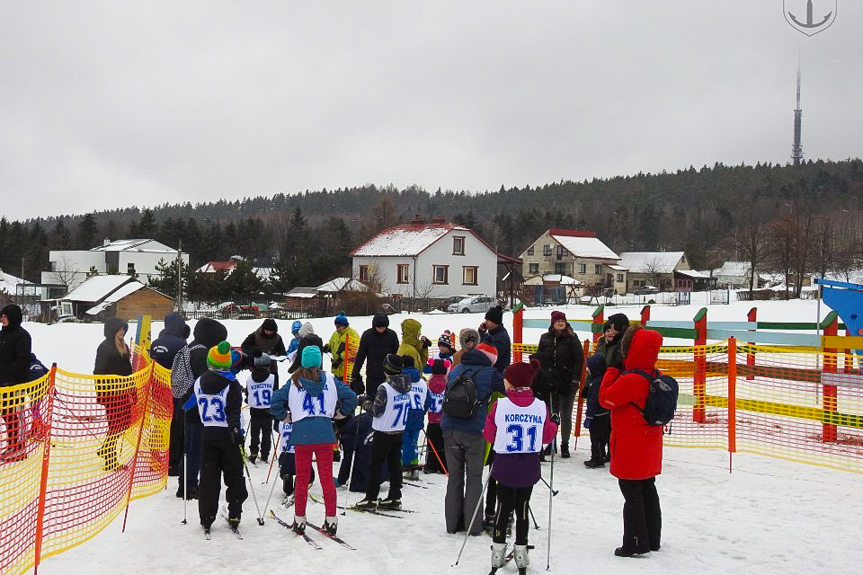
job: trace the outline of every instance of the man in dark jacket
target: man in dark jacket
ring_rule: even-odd
[[[23,456],[23,444],[21,414],[14,402],[5,392],[6,387],[30,381],[31,347],[31,339],[29,334],[21,325],[23,319],[21,307],[11,303],[0,310],[0,358],[0,405],[11,405],[0,412],[7,430],[7,447],[0,455],[0,460],[20,460]]]
[[[496,391],[504,394],[503,375],[493,367],[498,358],[496,347],[484,340],[461,357],[461,362],[450,371],[445,397],[461,374],[467,373],[473,382],[480,405],[476,407],[471,418],[461,418],[444,413],[440,426],[443,434],[446,454],[446,464],[449,472],[445,502],[445,515],[447,532],[454,533],[470,527],[474,508],[478,512],[472,523],[471,534],[476,535],[482,531],[481,509],[476,506],[482,492],[482,473],[485,450],[485,442],[482,435],[490,396]]]
[[[509,333],[503,325],[503,312],[502,307],[498,305],[488,310],[485,315],[484,320],[480,325],[478,331],[481,340],[490,335],[494,340],[494,345],[498,353],[496,362],[494,364],[495,369],[502,374],[505,369],[511,362],[511,339]]]
[[[386,313],[380,312],[373,317],[372,328],[364,331],[361,337],[357,354],[354,363],[351,380],[351,387],[358,394],[364,393],[367,387],[370,394],[374,394],[378,386],[385,381],[383,363],[387,355],[397,353],[399,342],[397,334],[389,328],[389,319]],[[366,385],[364,385],[360,370],[366,362]]]
[[[284,356],[288,354],[282,338],[278,333],[278,327],[276,321],[268,317],[256,331],[248,335],[241,345],[241,349],[244,354],[251,356],[259,355],[255,351],[273,356]],[[275,377],[274,389],[279,389],[278,362],[272,361],[269,366],[270,371]]]
[[[196,323],[193,333],[194,339],[188,346],[188,360],[192,375],[192,383],[208,371],[207,356],[208,350],[227,338],[227,328],[215,319],[203,318]],[[203,426],[197,409],[193,408],[186,411],[184,416],[186,428],[185,439],[185,446],[187,473],[188,478],[186,482],[187,498],[197,498],[198,478],[201,462],[202,436]],[[178,391],[184,405],[194,392],[193,384],[184,390],[174,390],[172,378],[172,389],[176,398]],[[183,497],[184,475],[181,467],[177,497]],[[185,355],[181,352],[176,355],[175,360],[179,360]],[[178,368],[176,361],[173,370]]]
[[[171,369],[175,357],[180,350],[186,346],[186,332],[187,326],[181,314],[173,312],[166,315],[164,319],[165,326],[156,339],[152,342],[150,350],[150,357],[165,369]],[[182,403],[180,399],[174,397],[173,404],[173,414],[170,427],[169,450],[169,476],[177,476],[182,462],[183,443],[184,439],[183,430],[183,416]]]
[[[564,313],[555,310],[551,315],[551,324],[547,332],[541,335],[535,356],[541,363],[551,385],[551,412],[559,415],[561,426],[561,457],[569,459],[568,441],[572,431],[572,415],[574,402],[580,382],[584,361],[584,356],[581,342],[568,323]]]

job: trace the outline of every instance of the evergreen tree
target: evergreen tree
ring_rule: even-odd
[[[71,233],[65,226],[62,219],[58,218],[53,229],[51,245],[54,249],[61,250],[68,250],[71,246]]]
[[[90,249],[96,246],[96,240],[97,226],[94,214],[92,213],[87,213],[78,224],[77,236],[76,241],[78,249]]]

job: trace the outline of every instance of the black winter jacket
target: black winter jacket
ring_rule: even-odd
[[[93,374],[96,375],[110,375],[127,376],[133,373],[132,368],[130,354],[121,355],[117,348],[115,340],[117,334],[121,329],[128,332],[128,325],[125,321],[115,317],[105,319],[103,331],[105,338],[97,348]]]
[[[480,340],[487,335],[491,336],[494,340],[494,346],[498,353],[498,357],[494,365],[495,369],[502,374],[506,367],[510,365],[511,361],[511,340],[508,332],[502,324],[492,330],[479,330]]]
[[[199,344],[205,347],[192,350],[190,354],[190,364],[193,375],[196,380],[208,371],[206,359],[210,348],[227,339],[227,328],[218,321],[208,318],[203,318],[196,323],[193,333],[194,340],[188,346],[193,347]],[[192,423],[200,423],[200,417],[197,409],[186,410],[186,421]],[[190,387],[182,399],[184,404],[191,397],[194,388]]]
[[[397,334],[392,330],[387,328],[382,335],[373,327],[363,332],[360,341],[352,372],[352,379],[356,379],[361,373],[362,365],[366,363],[366,383],[369,390],[373,390],[385,380],[383,365],[386,355],[396,353],[399,347],[399,340]]]
[[[151,358],[159,364],[167,369],[171,369],[174,358],[179,351],[186,345],[186,341],[184,337],[185,325],[185,321],[179,313],[173,312],[165,316],[165,326],[157,338],[151,343],[150,354]]]
[[[31,336],[21,325],[23,317],[20,308],[16,305],[8,305],[1,310],[9,318],[9,325],[0,329],[0,386],[6,386],[24,383],[30,380],[31,348]]]
[[[256,350],[269,355],[282,356],[288,354],[282,338],[277,332],[270,337],[265,336],[263,333],[264,326],[263,325],[254,332],[248,335],[241,345],[242,352],[247,355],[254,355]],[[276,374],[278,373],[276,362],[271,362],[269,369],[271,373]],[[268,320],[273,324],[276,323],[272,320]]]
[[[228,426],[227,430],[217,427],[205,427],[205,433],[223,433],[226,431],[242,429],[240,415],[242,407],[242,388],[233,375],[229,372],[208,371],[200,377],[200,385],[203,392],[209,394],[219,394],[225,387],[229,387],[226,401],[225,410]],[[197,407],[195,411],[200,415]]]
[[[577,391],[577,385],[580,380],[584,361],[583,350],[578,337],[568,325],[562,336],[557,336],[552,328],[541,336],[535,357],[539,359],[550,380],[553,391],[560,394],[568,395]]]

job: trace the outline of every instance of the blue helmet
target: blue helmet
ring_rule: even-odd
[[[292,334],[295,334],[299,332],[302,327],[302,323],[298,320],[296,320],[292,323],[291,330]]]

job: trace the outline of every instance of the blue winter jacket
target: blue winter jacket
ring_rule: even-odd
[[[431,405],[430,400],[430,396],[427,392],[423,409],[418,410],[409,408],[408,413],[408,417],[406,423],[406,431],[413,430],[418,430],[424,428],[425,414]],[[418,383],[421,377],[419,371],[415,368],[404,368],[402,372],[405,375],[409,375],[412,383]]]
[[[294,423],[293,424],[290,442],[294,445],[309,445],[335,443],[336,439],[332,427],[331,420],[324,417],[308,417]],[[346,416],[351,415],[357,406],[357,396],[350,388],[339,380],[335,379],[337,389],[339,405],[336,410]],[[289,382],[274,393],[271,402],[270,413],[278,420],[282,420],[288,415],[288,392],[293,383]],[[298,379],[303,387],[311,397],[318,397],[323,391],[326,380],[326,374],[322,372],[318,380],[314,381],[302,378]]]
[[[157,338],[151,343],[150,354],[151,358],[162,366],[168,369],[172,368],[173,361],[179,350],[186,346],[187,342],[184,338],[185,321],[180,313],[172,312],[165,316],[165,326]]]
[[[298,349],[300,341],[300,338],[296,337],[293,337],[290,342],[286,351],[287,355],[291,355],[290,354]]]
[[[494,368],[486,355],[476,349],[472,349],[461,357],[460,363],[452,369],[448,376],[447,393],[451,388],[452,384],[459,375],[466,371],[471,372],[471,378],[474,383],[478,399],[482,402],[476,410],[470,419],[454,417],[444,413],[441,422],[441,430],[455,430],[478,435],[482,435],[488,408],[489,398],[493,392],[505,393],[502,374]]]

